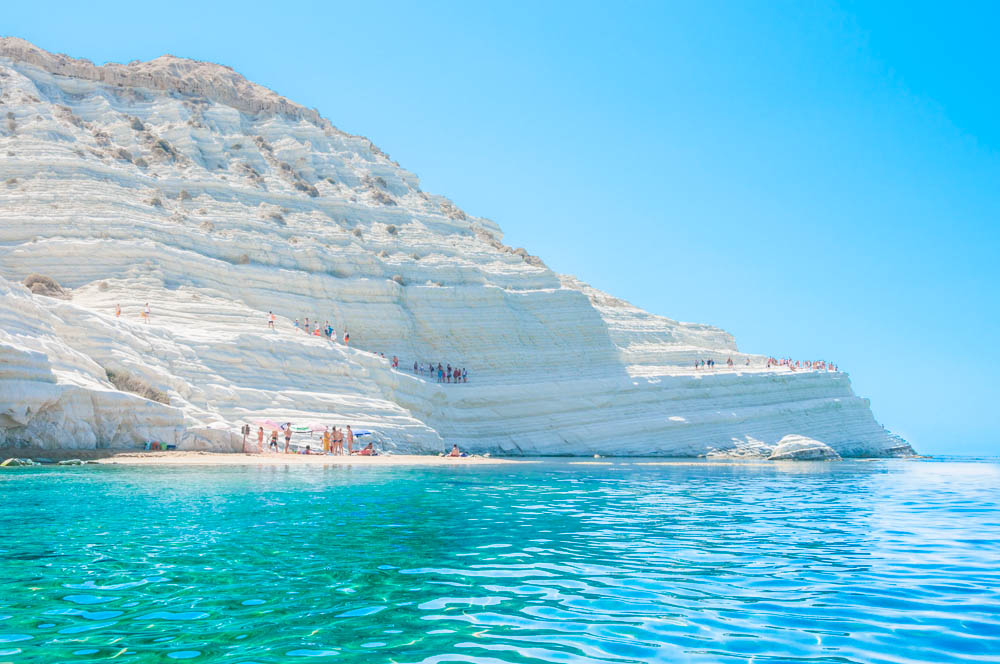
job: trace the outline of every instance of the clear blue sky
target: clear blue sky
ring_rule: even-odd
[[[928,453],[1000,454],[1000,399],[995,356],[1000,326],[1000,70],[995,31],[1000,11],[992,4],[767,2],[615,3],[394,3],[285,2],[258,9],[246,2],[130,3],[16,3],[5,6],[0,31],[28,39],[44,48],[99,62],[152,58],[167,53],[228,64],[249,78],[320,112],[346,131],[365,135],[422,178],[424,190],[447,195],[471,213],[492,218],[505,229],[507,242],[542,256],[548,264],[656,313],[720,326],[732,332],[744,351],[832,360],[851,373],[857,393],[871,398],[878,419]]]

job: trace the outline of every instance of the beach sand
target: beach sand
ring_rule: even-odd
[[[227,466],[350,465],[397,466],[405,465],[438,466],[526,463],[522,460],[474,456],[453,458],[430,455],[340,456],[288,454],[253,454],[186,451],[85,450],[52,450],[36,448],[8,448],[0,450],[0,460],[12,457],[50,460],[79,459],[104,464],[135,465],[222,465]]]

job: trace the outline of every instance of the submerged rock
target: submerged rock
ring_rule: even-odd
[[[58,465],[62,466],[83,465],[84,462],[80,459],[67,459],[58,461]]]
[[[830,446],[820,441],[800,435],[787,435],[781,439],[770,455],[768,460],[840,460],[841,456]]]

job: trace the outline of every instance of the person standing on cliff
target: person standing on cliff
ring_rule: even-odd
[[[115,315],[116,319],[121,317],[121,309],[120,304],[116,304],[115,311]]]
[[[274,312],[269,311],[268,318],[268,326],[271,330],[275,329],[275,317],[273,313]]]

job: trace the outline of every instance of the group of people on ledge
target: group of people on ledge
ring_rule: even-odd
[[[824,360],[812,361],[801,361],[788,358],[777,359],[770,356],[767,361],[767,368],[778,367],[788,367],[791,371],[802,370],[832,371],[837,373],[838,367],[834,364]]]
[[[338,341],[338,337],[334,329],[327,320],[321,327],[317,318],[311,325],[309,317],[305,317],[301,325],[297,317],[293,322],[294,329],[303,331],[305,334],[320,337],[325,337],[328,341],[333,342]],[[275,315],[269,311],[267,320],[269,329],[275,329]],[[350,333],[345,329],[342,339],[343,345],[349,345],[350,341]]]
[[[426,368],[415,360],[413,366],[413,373],[419,375],[425,373],[430,376],[436,376],[437,383],[468,383],[468,372],[465,368],[453,367],[448,362],[446,365],[429,363]],[[314,336],[325,337],[332,342],[338,341],[337,335],[329,321],[325,321],[321,328],[317,319],[311,323],[307,316],[301,324],[298,319],[294,319],[293,324],[294,328]],[[267,324],[270,329],[275,329],[276,316],[269,310],[267,317]],[[390,362],[392,369],[398,369],[400,361],[398,356],[392,355]],[[345,330],[343,337],[343,343],[348,346],[350,342],[350,334]],[[379,357],[386,359],[385,353],[378,353]]]
[[[436,376],[438,383],[468,383],[468,373],[465,368],[453,367],[449,363],[444,366],[439,362],[435,367],[433,363],[428,363],[426,373],[431,376]],[[413,367],[414,374],[421,374],[425,373],[424,367],[415,361]]]
[[[799,361],[789,358],[777,359],[770,356],[766,362],[766,368],[769,369],[773,367],[786,367],[792,371],[803,370],[834,371],[838,370],[837,365],[822,360],[818,361]],[[711,370],[716,368],[716,363],[714,359],[695,359],[694,364],[695,371],[705,369]],[[735,363],[730,355],[725,363],[729,369],[735,369]],[[751,367],[751,361],[748,356],[745,360],[745,367]]]

